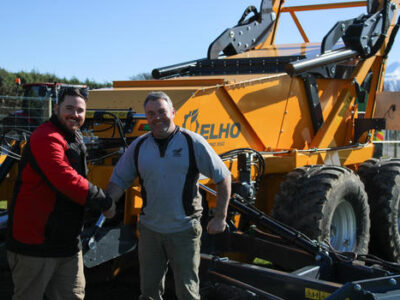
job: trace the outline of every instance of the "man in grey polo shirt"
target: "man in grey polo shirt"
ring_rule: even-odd
[[[164,291],[164,282],[168,263],[174,272],[175,288],[178,299],[200,299],[198,270],[200,262],[200,238],[202,231],[199,219],[202,212],[201,200],[197,183],[200,173],[212,179],[217,184],[217,205],[214,216],[208,224],[207,229],[208,233],[213,234],[224,232],[226,225],[225,221],[231,189],[231,176],[229,170],[203,137],[195,133],[179,127],[174,124],[175,111],[168,95],[162,92],[151,92],[144,101],[144,108],[151,132],[135,140],[121,158],[115,167],[107,191],[113,199],[117,200],[132,183],[136,177],[139,177],[142,189],[143,206],[139,224],[140,237],[139,242],[139,254],[141,285],[141,299],[161,299]]]

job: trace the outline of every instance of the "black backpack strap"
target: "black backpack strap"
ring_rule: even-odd
[[[35,172],[38,173],[49,186],[52,189],[58,193],[57,189],[56,189],[43,172],[39,166],[31,150],[29,140],[24,149],[24,153],[26,158],[26,160],[30,165]]]
[[[185,212],[188,217],[194,213],[193,199],[197,196],[197,182],[199,178],[199,172],[196,161],[195,156],[193,141],[191,136],[186,132],[182,130],[181,133],[183,134],[187,141],[189,152],[189,166],[187,174],[185,180],[182,199]]]
[[[28,163],[28,151],[30,151],[29,144],[29,140],[28,140],[22,151],[21,158],[18,164],[18,172],[16,181],[14,185],[12,198],[11,203],[11,205],[9,209],[9,216],[10,216],[8,224],[8,228],[11,228],[13,222],[11,220],[12,218],[16,200],[22,184],[22,178],[21,180],[22,174],[24,169]]]
[[[13,225],[11,220],[13,216],[13,213],[17,197],[19,193],[22,182],[22,175],[23,171],[26,167],[29,164],[34,171],[42,177],[44,181],[48,184],[51,189],[58,193],[58,192],[45,175],[40,168],[35,158],[32,153],[30,146],[30,141],[28,140],[22,151],[21,159],[18,166],[18,173],[16,181],[14,187],[12,199],[11,203],[10,212],[9,229]]]
[[[145,140],[148,138],[148,135],[139,140],[134,150],[134,161],[138,176],[141,187],[141,194],[143,203],[141,211],[141,214],[145,214],[143,212],[143,210],[147,203],[147,196],[145,188],[143,182],[143,180],[140,174],[138,162],[139,152],[140,148]]]
[[[182,199],[184,209],[187,216],[194,214],[193,200],[197,195],[197,183],[199,176],[199,172],[196,161],[195,156],[193,141],[190,135],[186,132],[180,131],[186,139],[188,145],[189,153],[189,166],[188,171],[186,175]],[[141,187],[141,194],[143,202],[142,210],[141,214],[143,214],[143,210],[147,203],[145,186],[144,188],[143,180],[140,174],[139,169],[138,160],[140,148],[141,146],[148,136],[147,136],[138,141],[134,151],[134,162],[136,167],[139,180]]]

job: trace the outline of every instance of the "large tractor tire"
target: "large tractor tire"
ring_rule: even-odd
[[[371,235],[370,252],[384,259],[392,261],[400,262],[400,237],[399,233],[400,219],[399,211],[400,209],[400,159],[370,159],[360,166],[358,172],[365,186],[368,196],[370,208],[371,228]]]
[[[281,184],[280,191],[275,199],[275,205],[272,212],[274,218],[302,232],[312,239],[329,242],[333,248],[339,251],[350,251],[365,255],[368,251],[370,225],[368,200],[363,184],[357,175],[349,169],[344,167],[315,165],[298,168],[289,173],[286,180]]]

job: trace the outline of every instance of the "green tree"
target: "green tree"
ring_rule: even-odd
[[[28,72],[23,71],[14,73],[13,72],[9,72],[2,68],[0,68],[0,95],[22,95],[23,91],[21,87],[16,84],[15,79],[20,78],[22,84],[32,83],[49,82],[57,82],[61,83],[74,84],[87,85],[91,89],[107,87],[111,86],[111,83],[108,82],[104,83],[100,83],[86,79],[85,81],[81,81],[74,77],[70,79],[64,78],[66,77],[60,78],[53,74],[47,73],[42,74],[35,70]]]
[[[55,82],[71,84],[75,84],[86,85],[91,89],[95,89],[107,87],[113,86],[110,82],[100,83],[87,79],[81,82],[78,78],[74,77],[70,79],[57,77],[55,74],[46,73],[42,74],[36,70],[33,70],[29,72],[22,71],[13,73],[14,72],[9,72],[2,68],[0,68],[0,95],[8,95],[12,96],[24,94],[22,88],[15,83],[16,78],[20,78],[22,84],[48,82],[52,83]],[[153,79],[151,73],[141,73],[132,76],[128,79],[133,80],[149,80]]]
[[[152,80],[153,78],[151,74],[152,73],[139,73],[139,74],[131,76],[129,79],[132,80]]]

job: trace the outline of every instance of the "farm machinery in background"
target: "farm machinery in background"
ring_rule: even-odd
[[[397,299],[400,295],[400,240],[399,229],[400,185],[400,159],[373,159],[374,148],[372,141],[373,131],[385,128],[385,118],[376,118],[375,111],[379,101],[389,103],[382,93],[386,62],[400,24],[396,16],[400,1],[374,0],[300,6],[287,6],[280,0],[263,0],[259,10],[248,6],[237,25],[224,31],[209,47],[207,58],[155,69],[152,73],[154,80],[138,81],[115,81],[112,89],[90,91],[86,123],[82,129],[88,149],[89,180],[105,188],[115,164],[127,145],[137,137],[149,131],[143,111],[143,100],[150,91],[161,90],[170,95],[176,110],[176,124],[201,134],[220,155],[232,172],[233,180],[228,222],[230,230],[218,236],[203,236],[201,269],[203,298],[210,298],[220,292],[227,294],[230,289],[243,293],[244,297],[262,299]],[[83,235],[86,244],[85,263],[88,268],[97,269],[135,250],[134,228],[139,218],[142,202],[139,185],[136,181],[119,202],[117,217],[105,222],[103,217],[92,216]],[[352,19],[338,21],[319,43],[310,43],[307,35],[296,16],[295,12],[365,6],[365,13]],[[285,12],[291,15],[304,41],[300,44],[280,45],[275,44],[280,18]],[[0,191],[3,199],[10,199],[17,166],[14,162],[19,152],[18,144],[7,155],[11,166],[6,169],[3,162]],[[206,177],[200,183],[205,209],[202,222],[206,223],[215,206],[215,187]],[[365,105],[365,112],[359,115],[358,106]],[[260,260],[269,264],[256,265]]]
[[[0,176],[0,182],[9,177],[9,172],[11,168],[19,158],[19,148],[21,143],[27,140],[34,129],[51,116],[52,108],[57,101],[60,90],[66,87],[76,87],[88,93],[88,87],[84,85],[75,85],[53,82],[55,83],[42,82],[44,83],[26,83],[21,86],[23,92],[22,96],[0,96],[1,109],[0,114],[0,163],[1,167]],[[4,186],[0,190],[0,200],[9,200],[9,196],[13,186],[8,185]],[[5,222],[0,220],[0,229],[4,227]],[[20,79],[17,78],[15,83],[20,84]]]
[[[32,131],[45,120],[48,119],[51,114],[53,104],[56,103],[59,91],[66,87],[74,87],[86,90],[86,95],[88,90],[87,86],[83,85],[76,85],[53,82],[55,83],[44,82],[42,83],[26,83],[21,86],[23,92],[22,96],[1,96],[2,108],[0,119],[1,133],[7,133],[14,130],[26,130],[28,133]],[[15,82],[20,85],[20,80],[18,77]]]
[[[0,96],[1,109],[0,112],[0,180],[1,184],[0,193],[0,202],[5,200],[9,203],[17,173],[16,163],[20,157],[20,150],[25,144],[33,130],[43,122],[49,118],[52,112],[52,108],[57,101],[60,90],[66,87],[74,87],[82,89],[88,93],[88,87],[84,85],[75,85],[53,82],[55,83],[43,82],[41,83],[26,83],[21,85],[22,91],[22,96],[8,96],[4,95]],[[0,211],[0,249],[3,245],[8,217],[7,210],[3,208]],[[20,80],[18,77],[15,84],[20,85]],[[5,257],[1,255],[4,251],[0,250],[0,259]],[[3,261],[0,265],[0,269],[4,263]]]

